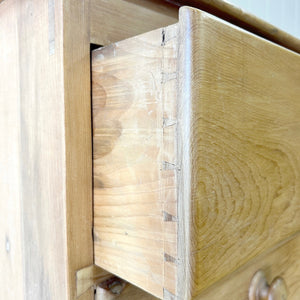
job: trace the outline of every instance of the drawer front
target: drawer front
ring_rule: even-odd
[[[180,11],[179,34],[179,85],[178,105],[179,157],[180,163],[178,204],[179,236],[187,237],[183,243],[178,243],[179,256],[185,258],[185,263],[179,273],[189,275],[178,279],[178,284],[188,278],[182,295],[183,299],[195,296],[210,285],[232,272],[255,257],[299,231],[300,227],[300,56],[211,16],[194,9],[185,8]],[[186,294],[190,289],[192,294]]]
[[[212,286],[206,291],[196,298],[198,300],[222,300],[226,299],[237,300],[248,300],[249,290],[253,276],[258,270],[262,270],[265,274],[267,280],[270,284],[276,277],[280,277],[284,280],[287,290],[287,300],[298,300],[300,293],[300,237],[298,234],[297,236],[280,246],[276,249],[260,256],[247,264],[247,265],[227,277],[220,282]]]

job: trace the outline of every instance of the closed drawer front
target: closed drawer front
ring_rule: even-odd
[[[200,300],[223,299],[227,299],[248,300],[249,290],[253,277],[258,270],[262,270],[265,274],[267,280],[270,284],[277,277],[281,277],[285,282],[287,293],[286,292],[287,298],[278,298],[281,300],[298,300],[300,293],[300,236],[298,235],[274,250],[273,250],[256,258],[245,266],[240,269],[209,288],[209,289],[196,298]]]
[[[94,190],[95,260],[96,264],[126,279],[160,298],[195,299],[211,286],[296,233],[300,228],[300,159],[300,88],[299,55],[257,37],[201,11],[190,8],[181,8],[178,24],[135,37],[94,51],[92,60],[93,98]],[[242,285],[246,284],[255,269],[251,269]],[[277,260],[284,255],[278,249]]]

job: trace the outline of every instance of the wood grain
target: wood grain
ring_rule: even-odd
[[[299,212],[298,194],[299,160],[297,156],[300,145],[298,136],[300,108],[296,100],[299,95],[299,56],[207,14],[191,8],[183,8],[180,13],[178,43],[178,75],[169,72],[162,77],[177,79],[178,89],[178,112],[167,123],[176,124],[177,140],[166,139],[172,148],[178,146],[177,157],[164,163],[164,169],[177,170],[177,190],[171,197],[178,199],[178,207],[165,214],[165,220],[178,220],[177,249],[173,243],[164,246],[164,261],[174,263],[171,270],[165,262],[165,274],[177,274],[176,288],[172,283],[175,278],[164,279],[163,287],[170,285],[165,291],[164,298],[176,296],[180,299],[191,299],[247,262],[299,231]],[[136,194],[144,193],[143,184],[150,182],[149,175],[159,182],[156,168],[146,160],[157,161],[157,148],[162,146],[157,139],[152,145],[143,143],[150,127],[145,127],[146,119],[140,103],[146,100],[147,80],[138,72],[150,70],[143,65],[149,58],[145,53],[156,38],[150,33],[102,49],[94,59],[93,68],[100,74],[93,74],[93,78],[99,77],[93,89],[95,191],[96,263],[110,270],[118,269],[117,274],[160,297],[161,285],[146,286],[144,278],[135,274],[138,265],[152,274],[162,274],[161,267],[154,269],[149,266],[161,266],[160,256],[162,245],[155,245],[150,254],[140,245],[152,246],[139,238],[129,241],[126,228],[134,228],[130,235],[135,234],[137,226],[143,227],[142,235],[155,228],[166,240],[167,232],[162,230],[161,223],[149,222],[144,216],[136,218],[142,211],[157,217],[160,211],[166,212],[161,206],[155,207],[153,203],[159,203],[155,194],[148,198],[146,193],[142,199],[154,201],[149,205],[139,207]],[[131,274],[125,277],[125,264],[119,257],[127,257]],[[139,177],[139,191],[132,191],[132,185],[136,183]],[[135,259],[136,253],[140,253],[148,259]],[[142,81],[141,88],[131,89],[137,86],[137,77]],[[154,59],[151,68],[161,68]],[[137,160],[142,153],[148,153],[145,158]],[[126,209],[120,208],[125,203]],[[128,53],[135,56],[129,58]]]
[[[76,271],[93,263],[92,216],[92,143],[91,131],[90,62],[90,47],[89,22],[90,10],[89,1],[62,1],[63,9],[63,61],[64,107],[65,145],[66,207],[66,220],[68,259],[69,298],[75,299],[76,295]],[[90,289],[79,298],[82,299],[92,299],[94,296],[94,291]]]
[[[90,22],[91,42],[100,45],[107,45],[113,42],[119,41],[154,29],[173,24],[178,23],[178,8],[182,6],[191,6],[205,11],[257,35],[296,52],[300,54],[300,40],[293,36],[257,17],[223,0],[166,0],[162,1],[154,0],[112,0],[108,1],[102,0],[91,0],[91,15]]]
[[[161,298],[163,297],[164,288],[174,292],[175,288],[176,231],[176,172],[174,168],[176,156],[175,148],[176,112],[176,40],[177,26],[172,26],[145,34],[93,51],[92,59],[93,103],[94,183],[94,234],[95,263],[113,273]]]
[[[256,256],[279,243],[300,229],[299,175],[300,127],[300,57],[293,52],[275,45],[196,9],[183,8],[180,12],[179,47],[179,83],[178,138],[180,163],[178,205],[179,235],[178,233],[179,256],[184,262],[179,268],[178,286],[183,287],[179,292],[180,300],[194,297],[207,287],[230,273]]]
[[[43,299],[47,297],[59,299],[75,298],[75,275],[77,270],[93,262],[91,229],[92,223],[91,174],[91,148],[89,66],[89,41],[105,44],[165,25],[176,22],[177,10],[168,6],[153,5],[147,0],[141,5],[136,1],[127,2],[115,15],[116,7],[111,6],[109,11],[105,1],[77,1],[23,1],[5,0],[0,3],[0,39],[2,46],[0,60],[1,70],[8,70],[0,73],[1,107],[0,129],[2,140],[0,159],[0,207],[0,234],[5,250],[0,256],[1,263],[6,272],[2,274],[0,298],[7,299],[25,298],[32,299]],[[270,201],[257,209],[257,216],[261,212],[271,212],[263,228],[267,228],[271,237],[277,228],[275,239],[262,235],[261,243],[253,253],[246,249],[240,256],[246,261],[268,246],[290,234],[298,217],[298,211],[294,200],[298,192],[296,184],[294,193],[293,185],[298,179],[296,150],[298,123],[294,120],[298,112],[297,101],[290,101],[292,92],[295,100],[300,93],[295,91],[295,85],[299,82],[297,62],[289,52],[256,39],[253,47],[245,48],[246,41],[233,42],[234,47],[222,42],[226,35],[216,45],[225,58],[238,53],[242,58],[244,51],[252,58],[243,68],[235,62],[236,69],[245,72],[237,80],[239,89],[232,91],[241,98],[246,85],[256,76],[258,87],[263,85],[268,87],[266,97],[252,88],[249,115],[254,111],[259,121],[245,118],[249,143],[259,144],[251,135],[257,135],[271,143],[270,150],[262,148],[261,153],[251,148],[255,156],[271,152],[275,163],[262,163],[264,174],[259,168],[255,172],[262,195],[267,194],[266,189],[261,188],[263,182],[278,200],[270,209]],[[177,255],[172,221],[176,220],[176,209],[171,201],[162,203],[165,211],[162,231],[172,243],[164,240],[161,254],[165,261],[162,268],[164,276],[163,283],[169,290],[173,289],[175,271],[172,264]],[[173,148],[168,136],[174,134],[164,129],[162,136],[164,149]],[[166,183],[170,184],[170,192],[174,187],[173,177],[169,182],[171,164],[165,164]],[[242,112],[239,121],[246,116],[243,104],[236,112],[237,117]],[[277,190],[277,196],[272,182],[282,181],[282,189]],[[90,290],[79,299],[92,299],[94,293]],[[282,197],[294,194],[287,207]],[[248,236],[246,227],[240,227],[239,236]],[[266,110],[272,116],[263,121],[259,120]],[[266,99],[275,99],[274,113]],[[232,266],[225,260],[223,270],[231,271]],[[257,99],[258,95],[266,102],[263,106],[256,104]],[[174,117],[165,119],[168,126],[174,125]],[[240,157],[253,158],[242,149]],[[252,121],[255,125],[253,134],[247,126]],[[275,209],[279,221],[275,224],[273,217]],[[266,127],[271,125],[274,131],[266,133]],[[206,283],[217,281],[208,275]],[[172,158],[167,149],[163,151],[167,158]],[[224,226],[229,240],[231,230]],[[279,79],[281,72],[286,75],[286,80]],[[212,34],[209,49],[214,49]],[[132,15],[137,16],[139,11],[143,16],[130,19]],[[262,180],[265,173],[274,175]],[[254,66],[261,70],[257,75],[254,71]],[[275,87],[283,85],[283,89],[278,91]],[[248,68],[255,76],[249,77]],[[254,184],[253,180],[247,183],[250,187]],[[287,223],[280,220],[277,212]],[[213,206],[217,210],[226,208]],[[208,85],[209,75],[204,82]],[[117,19],[119,26],[113,25]],[[107,33],[109,27],[114,29]],[[236,104],[241,102],[234,98]],[[276,153],[277,145],[281,147]],[[234,67],[228,62],[230,69]]]
[[[0,6],[0,43],[3,47],[0,47],[0,101],[1,105],[0,130],[1,143],[0,160],[0,236],[1,243],[0,258],[1,271],[0,274],[0,299],[24,299],[25,292],[23,286],[14,284],[17,282],[23,282],[22,229],[20,216],[22,211],[20,181],[20,159],[19,155],[20,143],[20,126],[17,126],[17,115],[20,110],[19,91],[19,76],[18,59],[19,53],[17,35],[17,21],[18,12],[16,6],[16,1],[3,1]]]
[[[259,36],[298,53],[300,53],[300,40],[297,38],[291,35],[269,23],[251,14],[244,11],[240,8],[233,5],[226,1],[222,0],[165,0],[166,3],[177,5],[178,7],[183,6],[190,6],[207,12],[216,16],[237,26],[255,34]]]
[[[159,28],[173,24],[178,23],[178,8],[163,1],[143,0],[112,0],[108,1],[104,0],[91,0],[90,34],[92,43],[100,45],[108,45],[114,42],[116,42]]]
[[[0,158],[0,236],[3,247],[0,256],[0,262],[4,271],[0,276],[0,299],[76,299],[76,271],[93,263],[92,230],[92,178],[90,88],[90,43],[89,26],[90,6],[88,1],[29,1],[5,0],[0,3],[0,67],[0,94],[1,106],[0,129],[2,139]],[[90,288],[80,299],[94,299],[94,293]]]
[[[271,282],[275,277],[280,276],[285,280],[288,290],[288,300],[299,300],[300,288],[299,282],[300,280],[300,260],[299,256],[300,250],[300,235],[293,236],[291,240],[284,243],[275,250],[268,251],[264,254],[258,257],[223,280],[212,286],[206,291],[194,299],[201,300],[209,300],[213,299],[218,300],[228,299],[239,300],[248,300],[248,291],[252,277],[257,270],[261,269],[265,271],[268,282]]]
[[[62,61],[62,9],[58,0],[53,6],[46,1],[35,2],[6,0],[0,3],[1,77],[1,152],[1,217],[1,280],[0,299],[42,299],[46,297],[54,299],[64,299],[68,297],[66,225],[65,188],[65,162],[63,78]],[[48,38],[49,30],[51,31],[51,42],[55,41],[54,49]],[[55,19],[47,17],[55,15]],[[56,29],[53,34],[53,25]]]
[[[19,1],[7,0],[0,3],[1,59],[1,124],[0,130],[3,143],[1,147],[1,239],[4,252],[1,251],[1,265],[6,272],[1,272],[0,299],[74,299],[76,295],[76,285],[75,276],[76,270],[93,262],[92,233],[92,173],[90,107],[89,50],[88,24],[83,5],[73,1]],[[79,299],[92,299],[94,292],[90,290]]]

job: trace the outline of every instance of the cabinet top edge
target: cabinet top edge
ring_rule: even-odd
[[[252,14],[245,11],[229,3],[222,0],[216,0],[212,1],[208,0],[164,0],[179,7],[184,6],[189,6],[200,9],[224,20],[230,23],[268,40],[293,51],[300,54],[300,40],[292,35],[261,19]]]

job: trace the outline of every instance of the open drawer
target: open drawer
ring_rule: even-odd
[[[92,60],[93,148],[94,178],[94,251],[96,264],[160,298],[193,299],[210,286],[266,251],[278,245],[300,230],[300,97],[300,59],[299,55],[238,28],[199,10],[186,7],[180,9],[179,23],[163,28],[93,51]]]

